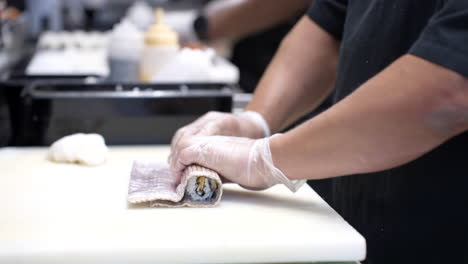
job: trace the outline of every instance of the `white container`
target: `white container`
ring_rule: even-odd
[[[152,25],[146,34],[140,74],[140,80],[144,82],[150,82],[153,78],[163,66],[169,62],[178,54],[179,50],[178,36],[177,33],[163,23],[163,12],[161,8],[156,11],[156,24]]]
[[[143,47],[143,33],[139,31],[137,27],[127,20],[124,20],[115,26],[110,36],[108,50],[108,59],[110,70],[109,80],[119,82],[137,82],[139,78],[139,70]]]
[[[185,48],[179,52],[177,56],[168,63],[153,77],[152,82],[155,83],[230,83],[234,84],[239,82],[239,69],[234,65],[225,59],[217,56],[213,49],[200,50],[196,50]]]

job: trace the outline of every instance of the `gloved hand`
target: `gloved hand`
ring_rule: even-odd
[[[253,138],[261,138],[270,136],[270,130],[268,125],[261,115],[252,111],[248,111],[238,114],[232,114],[217,112],[209,112],[192,123],[178,130],[172,140],[171,145],[171,153],[168,160],[169,160],[169,164],[172,158],[180,149],[179,143],[182,139],[194,136],[211,136],[215,135],[230,136]]]
[[[285,184],[291,191],[295,192],[305,181],[290,181],[273,163],[272,156],[269,144],[269,138],[258,139],[256,140],[246,138],[217,136],[196,136],[183,138],[179,144],[180,150],[173,157],[170,166],[173,171],[179,176],[188,165],[196,164],[217,171],[221,176],[230,181],[237,183],[247,188],[260,189],[265,189],[277,184]]]

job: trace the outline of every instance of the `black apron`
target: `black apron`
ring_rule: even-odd
[[[420,158],[403,166],[385,171],[363,175],[356,175],[337,178],[332,180],[332,191],[327,196],[329,203],[353,226],[367,239],[368,257],[366,263],[377,264],[392,263],[468,263],[468,132],[454,138]],[[310,18],[341,41],[339,64],[334,102],[341,100],[404,54],[411,53],[450,68],[463,74],[468,72],[468,59],[463,66],[463,60],[457,60],[457,52],[463,55],[468,54],[468,41],[463,44],[468,38],[468,7],[466,0],[444,1],[440,0],[316,0],[309,10],[308,14]],[[436,33],[424,32],[437,13],[437,19],[446,22],[443,27],[431,29]],[[445,43],[458,48],[437,50],[437,45],[423,42],[433,38],[435,43]],[[440,12],[450,2],[457,7],[452,10],[446,10],[442,16]],[[466,23],[466,30],[459,26],[461,22]],[[423,33],[429,36],[420,40]],[[414,48],[416,41],[420,42],[418,47]],[[420,48],[426,46],[430,49]]]

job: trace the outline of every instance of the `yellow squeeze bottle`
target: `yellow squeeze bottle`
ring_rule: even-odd
[[[179,47],[178,34],[164,23],[164,11],[159,8],[156,11],[156,23],[152,25],[146,33],[140,72],[140,80],[144,82],[150,82],[160,69],[175,56],[176,56],[179,51]]]

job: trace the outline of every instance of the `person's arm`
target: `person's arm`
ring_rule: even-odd
[[[302,0],[286,1],[282,0],[276,1],[254,0],[229,0],[227,1],[217,1],[209,6],[204,12],[208,22],[207,34],[209,40],[214,40],[240,38],[253,33],[265,30],[283,22],[288,19],[301,14],[310,4],[311,0]]]
[[[190,164],[196,164],[213,169],[230,181],[252,188],[267,188],[276,184],[283,184],[293,191],[300,187],[301,183],[293,180],[326,178],[385,170],[412,161],[454,136],[468,129],[468,79],[448,69],[412,55],[405,55],[339,103],[323,113],[285,134],[256,140],[245,138],[216,136],[184,138],[180,144],[180,149],[170,166],[179,174]]]
[[[284,135],[271,138],[270,143],[274,164],[291,179],[315,179],[378,171],[404,164],[424,154],[450,138],[468,129],[468,79],[448,69],[412,55],[405,55],[375,77],[364,84],[355,92],[327,111]]]
[[[301,185],[290,180],[301,179],[318,179],[384,170],[412,161],[453,137],[468,130],[468,70],[466,62],[468,57],[466,28],[461,22],[468,18],[467,1],[451,0],[439,14],[434,17],[408,53],[413,55],[404,55],[335,106],[286,134],[254,140],[246,138],[217,136],[184,138],[179,145],[179,151],[170,166],[178,173],[191,164],[198,164],[215,170],[229,180],[253,188],[267,188],[276,184],[283,184],[294,191]],[[286,110],[291,110],[307,105],[306,93],[302,93],[293,77],[301,76],[288,71],[288,67],[296,68],[309,83],[312,90],[317,89],[315,80],[321,80],[316,74],[329,66],[330,60],[323,60],[323,64],[309,64],[309,71],[304,67],[308,64],[282,64],[278,56],[264,79],[275,78],[275,68],[281,68],[292,82],[293,99],[287,97],[289,93],[282,91],[281,78],[276,81],[270,81],[271,92],[263,85],[248,108],[264,115],[273,131],[277,131],[291,117]],[[308,15],[325,25],[326,21],[345,10],[347,6],[337,4],[338,0],[319,1]],[[303,19],[302,23],[310,22],[316,30],[316,37],[323,40],[330,36],[323,32],[312,22]],[[330,26],[327,32],[339,39],[343,28]],[[287,48],[292,41],[287,45],[283,43],[282,51],[289,50],[297,56],[298,43],[295,49]],[[323,46],[315,46],[318,42],[312,42],[313,49],[330,50]],[[301,38],[293,32],[289,39]],[[305,52],[311,56],[317,56],[313,50]],[[295,31],[308,29],[298,25]],[[312,36],[305,33],[305,39]],[[448,35],[452,41],[445,41]],[[283,59],[289,57],[283,52]],[[304,62],[304,56],[297,61]],[[292,86],[282,82],[287,88]]]
[[[178,143],[183,137],[217,135],[259,138],[270,136],[264,131],[278,132],[305,114],[312,111],[323,101],[333,88],[335,79],[338,56],[338,41],[305,16],[295,27],[283,41],[280,48],[257,88],[253,99],[246,109],[247,113],[237,115],[218,113],[208,113],[196,121],[178,130],[171,143],[172,152],[177,152],[181,149]],[[249,115],[249,111],[257,112]],[[171,157],[177,154],[172,153]],[[265,130],[265,126],[270,128]]]
[[[274,133],[280,131],[304,115],[315,109],[329,94],[334,89],[338,56],[339,42],[331,35],[307,17],[303,17],[283,41],[280,48],[265,73],[256,89],[253,99],[246,109],[260,113],[270,126],[270,130]]]

